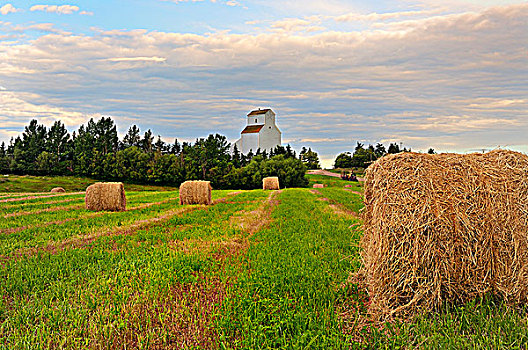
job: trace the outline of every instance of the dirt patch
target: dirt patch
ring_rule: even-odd
[[[221,203],[228,203],[227,199],[230,197],[237,195],[243,192],[241,191],[234,191],[236,192],[231,192],[226,195],[226,197],[223,197],[215,200],[211,203],[214,205]]]
[[[349,192],[360,195],[361,196],[363,196],[363,193],[356,191],[348,189],[345,189],[343,190]]]
[[[214,239],[216,240],[192,239],[184,239],[170,242],[169,247],[189,254],[199,252],[209,255],[217,261],[222,261],[232,257],[238,256],[246,252],[250,244],[249,238],[255,233],[269,225],[271,221],[271,213],[273,209],[279,202],[275,196],[282,191],[272,191],[267,198],[262,201],[262,205],[251,211],[241,211],[230,217],[229,222],[229,226],[240,228],[243,233],[235,236],[225,236]]]
[[[268,226],[271,221],[271,213],[273,209],[279,202],[275,197],[283,191],[272,191],[263,202],[263,204],[256,209],[251,211],[243,211],[238,214],[231,217],[230,222],[231,226],[239,227],[250,236],[263,228]]]
[[[323,195],[322,194],[319,190],[313,189],[312,188],[309,192],[313,194],[319,195]]]
[[[340,174],[334,173],[323,169],[319,169],[317,170],[310,170],[306,173],[312,175],[322,175],[327,176],[340,178]]]
[[[358,213],[355,212],[347,209],[337,204],[329,204],[329,208],[331,209],[334,214],[341,216],[347,216],[347,217],[351,216],[355,218],[359,219],[359,217]]]
[[[173,197],[161,201],[149,203],[142,204],[140,205],[128,208],[127,211],[140,210],[148,208],[155,205],[159,205],[167,203],[172,201],[179,200],[179,197]]]

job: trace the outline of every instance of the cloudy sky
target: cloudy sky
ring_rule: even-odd
[[[327,166],[342,151],[352,150],[356,142],[400,142],[416,150],[465,151],[501,147],[528,151],[528,3],[524,1],[490,0],[395,0],[389,1],[341,0],[88,0],[71,2],[0,0],[0,141],[7,141],[34,117],[48,125],[59,118],[72,130],[92,117],[113,116],[122,134],[132,123],[144,130],[150,128],[166,140],[190,140],[218,132],[235,141],[244,125],[247,112],[256,107],[271,107],[277,114],[284,141],[297,148],[304,146],[315,148]]]

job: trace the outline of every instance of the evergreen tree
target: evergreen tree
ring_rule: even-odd
[[[2,142],[0,146],[0,175],[3,174],[7,174],[9,171],[9,161],[6,147],[4,142]]]
[[[49,130],[48,133],[46,143],[46,150],[51,156],[48,158],[53,161],[51,173],[58,174],[62,174],[66,173],[67,168],[70,164],[68,162],[71,158],[72,148],[73,144],[69,133],[63,123],[59,121],[56,121]],[[42,166],[40,165],[41,171],[42,173]]]
[[[151,153],[153,150],[153,143],[154,137],[151,130],[149,129],[144,133],[144,137],[143,138],[140,142],[141,142],[141,147],[143,151],[147,153]]]
[[[235,143],[233,150],[232,157],[231,155],[232,160],[232,163],[235,168],[240,168],[242,165],[241,153],[240,152],[238,149],[237,145]]]
[[[18,145],[19,149],[19,154],[17,154],[17,161],[22,172],[26,172],[30,174],[35,174],[37,171],[36,161],[39,155],[46,150],[46,142],[47,130],[45,126],[38,124],[38,120],[32,120],[29,125],[25,127],[22,137],[21,143]]]
[[[175,154],[173,155],[178,155],[181,151],[181,146],[176,138],[175,141],[173,145],[171,147],[170,153]]]
[[[122,149],[126,149],[126,148],[134,146],[136,147],[140,147],[141,136],[140,135],[140,130],[136,125],[132,125],[128,130],[126,135],[124,136],[122,144]]]
[[[168,148],[165,142],[162,140],[160,135],[158,135],[158,138],[155,144],[154,145],[154,151],[160,153],[160,154],[164,154],[168,153],[167,148]]]
[[[304,150],[305,152],[301,154],[300,152],[300,159],[306,167],[308,169],[319,169],[321,168],[318,154],[309,148],[307,151],[305,147],[301,152]]]
[[[391,143],[388,148],[387,154],[396,154],[401,152],[400,149],[400,148],[397,143]]]
[[[384,145],[380,143],[377,143],[374,151],[377,158],[380,158],[386,155],[387,153],[387,152]]]

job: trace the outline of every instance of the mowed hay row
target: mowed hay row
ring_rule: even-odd
[[[212,201],[211,197],[212,195],[212,188],[209,181],[186,181],[180,185],[179,191],[180,205],[189,205],[198,204],[211,205]]]
[[[263,189],[266,190],[279,190],[280,188],[279,182],[279,178],[277,177],[267,177],[263,179]]]
[[[64,193],[66,192],[64,188],[60,187],[55,187],[57,188],[54,188],[49,192],[54,193]]]
[[[87,210],[98,211],[126,211],[126,197],[123,183],[96,183],[89,186],[86,190],[85,201]]]
[[[509,303],[523,303],[527,301],[528,283],[528,156],[515,152],[498,150],[484,154],[444,154],[436,155],[405,153],[383,157],[367,169],[365,183],[364,236],[361,243],[364,267],[360,272],[370,297],[370,311],[374,316],[383,317],[393,315],[404,316],[435,310],[444,303],[463,303],[489,293],[502,298]]]

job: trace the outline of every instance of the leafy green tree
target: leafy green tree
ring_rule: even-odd
[[[352,167],[358,167],[365,168],[377,159],[374,148],[371,144],[365,149],[363,144],[358,141],[354,153],[352,156]]]
[[[217,185],[225,174],[219,171],[218,169],[227,169],[227,166],[231,160],[231,157],[229,152],[230,146],[225,136],[217,134],[213,135],[209,135],[206,139],[197,139],[193,147],[190,147],[188,155],[190,162],[192,162],[194,170],[199,170],[193,174],[199,179],[212,181],[213,185]],[[210,170],[214,168],[218,168],[214,173]]]
[[[349,168],[353,167],[352,158],[352,156],[350,152],[346,152],[339,154],[336,158],[334,162],[334,168]]]
[[[277,176],[282,187],[305,187],[308,185],[308,181],[305,176],[306,168],[302,161],[293,157],[289,157],[282,155],[276,155],[269,159],[265,159],[261,156],[255,156],[249,164],[242,171],[239,185],[241,188],[250,189],[261,188],[262,184],[262,178],[270,176]]]
[[[148,179],[148,171],[150,159],[149,155],[143,152],[135,146],[133,146],[116,153],[116,178],[124,181],[128,181],[138,183],[146,183]]]
[[[196,140],[195,144],[184,142],[180,145],[177,140],[170,147],[160,137],[153,143],[154,138],[150,129],[140,139],[138,126],[132,126],[121,143],[117,135],[117,127],[111,118],[104,117],[97,120],[91,119],[80,127],[70,135],[63,123],[57,120],[49,130],[35,120],[31,121],[21,136],[11,140],[7,150],[4,143],[0,149],[0,170],[17,174],[64,174],[69,173],[103,179],[142,183],[170,184],[177,185],[186,180],[193,179],[202,179],[211,181],[214,188],[260,188],[262,176],[278,176],[285,186],[305,186],[307,182],[304,176],[305,166],[302,161],[295,157],[295,153],[290,146],[284,147],[280,146],[270,152],[258,150],[256,156],[251,152],[245,156],[235,147],[233,155],[229,153],[230,146],[225,136],[217,134]],[[307,165],[311,162],[310,151],[304,155]]]
[[[46,151],[44,151],[37,157],[36,162],[36,170],[38,174],[43,175],[50,174],[54,173],[54,170],[58,163],[58,159],[57,155],[53,154]]]

